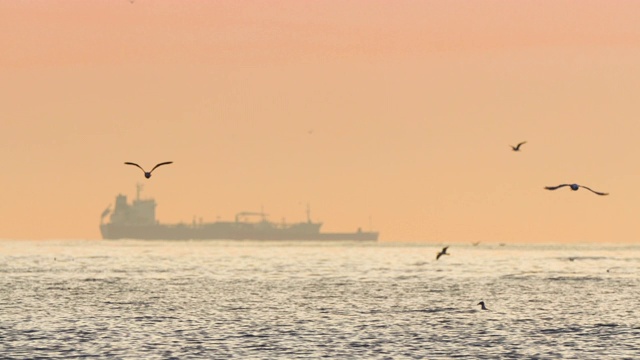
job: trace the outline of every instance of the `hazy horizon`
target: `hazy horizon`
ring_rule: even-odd
[[[125,1],[98,2],[37,0],[0,2],[0,80],[3,174],[0,178],[0,239],[99,239],[100,212],[120,193],[134,199],[136,182],[144,183],[143,196],[157,199],[157,220],[168,223],[230,219],[239,211],[264,209],[273,221],[303,221],[308,203],[314,220],[324,222],[324,231],[353,231],[359,227],[380,231],[380,241],[471,242],[638,242],[640,228],[636,224],[640,176],[635,159],[640,125],[636,94],[640,94],[640,3],[593,1],[468,1],[240,2]],[[583,189],[546,191],[545,186],[574,182],[611,194],[602,198]],[[148,167],[163,161],[174,161],[146,180],[138,169],[122,164],[127,160]],[[527,140],[520,152],[513,152],[509,146]]]

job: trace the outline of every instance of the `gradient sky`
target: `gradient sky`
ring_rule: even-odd
[[[271,220],[302,221],[309,202],[313,219],[325,222],[324,231],[353,231],[360,226],[381,231],[381,241],[470,242],[639,242],[640,172],[640,1],[474,1],[160,1],[156,0],[88,1],[0,1],[0,144],[3,169],[0,179],[0,239],[99,238],[100,213],[121,192],[133,198],[137,181],[146,184],[142,195],[157,198],[157,218],[162,222],[232,220],[236,211],[265,209]],[[544,186],[574,181],[612,194],[601,198],[586,191],[545,191]],[[149,181],[123,161],[134,161],[146,166],[171,159],[175,164],[158,169]],[[520,153],[513,153],[508,145],[527,140]]]

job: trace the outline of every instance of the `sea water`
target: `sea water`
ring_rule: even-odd
[[[299,359],[331,358],[402,359],[501,358],[640,359],[640,245],[546,245],[450,244],[449,255],[436,260],[436,254],[444,244],[405,244],[386,242],[317,242],[73,240],[23,241],[1,240],[0,249],[0,359],[69,358],[134,359]],[[479,301],[484,301],[489,310],[480,310]]]

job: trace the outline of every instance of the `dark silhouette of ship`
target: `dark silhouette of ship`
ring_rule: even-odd
[[[245,211],[237,213],[234,221],[199,222],[170,224],[160,224],[155,217],[156,203],[154,199],[140,199],[140,193],[142,185],[138,185],[136,198],[132,203],[128,203],[126,195],[117,195],[113,212],[108,208],[103,211],[101,218],[100,228],[103,239],[134,239],[167,240],[212,239],[245,240],[360,240],[377,241],[379,232],[357,230],[352,232],[324,233],[320,231],[322,222],[311,222],[309,208],[307,208],[307,221],[289,224],[285,223],[275,223],[267,220],[267,215],[263,211],[257,212],[249,212]],[[258,217],[259,221],[247,221],[251,217]],[[109,216],[109,222],[104,223],[104,219]]]

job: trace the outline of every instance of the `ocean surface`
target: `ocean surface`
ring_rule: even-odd
[[[149,241],[60,240],[34,241],[0,240],[0,359],[64,359],[87,358],[116,359],[449,359],[458,358],[481,359],[640,359],[640,245],[546,245],[450,244],[449,255],[434,259],[442,244],[359,243],[351,242]],[[489,311],[481,311],[478,302],[485,301]]]

